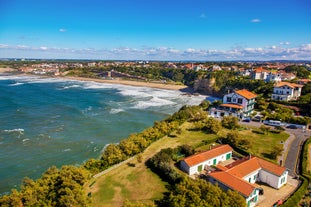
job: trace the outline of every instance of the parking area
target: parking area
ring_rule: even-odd
[[[296,188],[298,184],[298,180],[291,178],[293,177],[288,176],[288,181],[286,185],[282,187],[278,190],[271,187],[265,184],[256,184],[259,185],[264,190],[264,194],[259,196],[259,200],[257,206],[262,207],[269,207],[271,206],[279,200],[283,200],[289,196]]]

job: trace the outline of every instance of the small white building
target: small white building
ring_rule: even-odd
[[[301,90],[303,86],[298,84],[286,82],[279,82],[274,86],[273,93],[271,97],[272,100],[278,100],[282,101],[297,100],[299,96],[300,98],[301,92]]]
[[[227,160],[231,158],[233,149],[228,145],[220,145],[210,150],[199,153],[188,157],[182,160],[180,164],[180,168],[184,171],[191,175],[198,173],[203,170],[208,166],[216,165],[220,163],[219,162]]]
[[[228,94],[224,95],[223,100],[223,104],[220,105],[219,108],[211,108],[209,112],[210,116],[215,117],[220,117],[232,115],[232,116],[236,116],[240,118],[247,116],[248,116],[253,112],[255,103],[255,99],[257,95],[245,89],[241,89]]]
[[[280,166],[257,157],[248,157],[243,160],[239,160],[232,163],[226,166],[215,166],[218,170],[208,174],[210,182],[214,184],[218,183],[221,188],[225,190],[231,189],[236,191],[245,198],[247,206],[251,207],[255,206],[258,201],[259,195],[259,190],[255,182],[263,182],[276,189],[278,189],[285,185],[287,181],[288,172],[285,167]]]
[[[271,72],[267,75],[266,82],[281,82],[282,80],[282,75],[278,73],[273,73]]]
[[[250,75],[252,79],[259,80],[266,80],[267,77],[270,71],[264,69],[260,67],[261,68],[257,68],[252,71],[251,71]]]

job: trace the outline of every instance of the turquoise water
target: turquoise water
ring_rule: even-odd
[[[60,166],[66,164],[80,164],[90,158],[97,158],[106,144],[118,142],[132,133],[141,131],[146,128],[153,125],[154,121],[163,119],[177,110],[184,104],[199,104],[205,97],[201,96],[193,97],[183,96],[181,92],[140,87],[136,87],[89,82],[43,78],[32,76],[20,76],[0,75],[0,193],[8,192],[11,188],[19,186],[23,177],[27,176],[33,179],[37,178],[49,167],[53,165]]]

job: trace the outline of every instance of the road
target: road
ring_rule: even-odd
[[[303,142],[310,137],[311,137],[311,133],[310,131],[306,131],[304,132],[300,129],[287,129],[287,131],[295,136],[295,139],[294,139],[289,147],[288,152],[288,154],[285,161],[285,165],[284,165],[288,170],[289,168],[289,175],[294,176],[296,176],[296,172],[298,174],[300,173],[298,168],[300,160],[299,158],[300,154],[300,152]]]
[[[311,137],[311,131],[304,131],[301,129],[287,129],[286,127],[286,132],[290,134],[290,138],[284,143],[284,149],[281,160],[285,159],[285,163],[283,163],[285,167],[289,170],[289,175],[294,176],[294,177],[298,174],[299,174],[297,166],[299,166],[299,158],[301,147],[304,141],[310,137]],[[251,121],[252,122],[240,122],[240,124],[245,125],[260,127],[263,123],[259,122],[255,122]]]

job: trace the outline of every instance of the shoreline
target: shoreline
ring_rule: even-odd
[[[143,87],[154,88],[170,90],[188,91],[192,90],[187,86],[185,85],[178,85],[162,83],[147,82],[131,80],[117,79],[103,79],[91,78],[72,76],[61,76],[57,77],[57,75],[55,78],[67,79],[71,80],[84,81],[91,81],[101,83],[116,84],[132,86],[139,87]]]
[[[116,84],[131,86],[138,87],[144,87],[161,89],[168,90],[175,90],[193,94],[193,89],[185,85],[180,85],[165,83],[159,83],[142,81],[132,80],[126,80],[121,78],[107,79],[91,78],[75,76],[60,76],[44,75],[40,75],[29,73],[20,73],[16,74],[17,71],[13,69],[8,69],[0,68],[0,74],[8,74],[24,76],[36,76],[44,78],[53,78],[66,80],[87,81],[95,82],[99,83]]]

